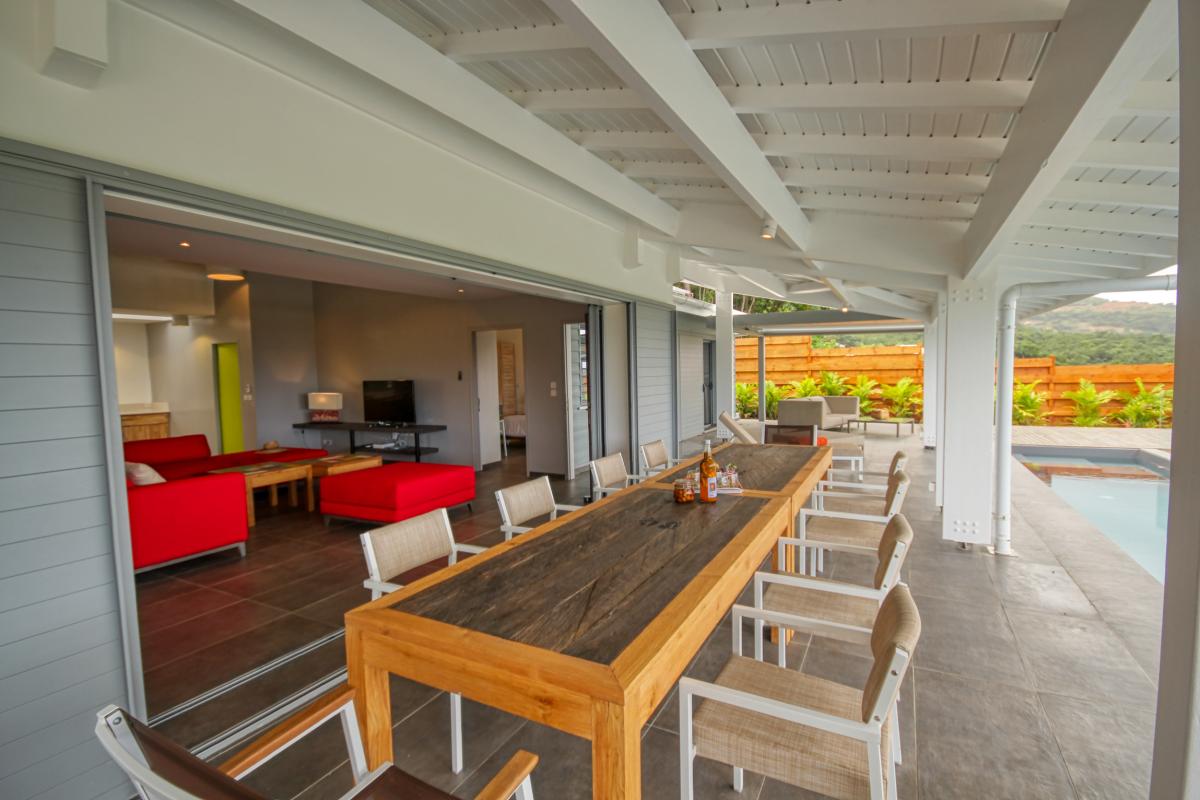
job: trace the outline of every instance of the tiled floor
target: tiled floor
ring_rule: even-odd
[[[924,631],[909,678],[902,689],[901,714],[904,758],[898,787],[900,798],[930,800],[1146,797],[1152,737],[1161,586],[1023,468],[1014,469],[1016,559],[996,559],[979,550],[964,550],[940,540],[939,513],[927,488],[932,479],[933,458],[916,437],[868,436],[869,465],[881,467],[898,445],[909,451],[913,486],[905,510],[918,536],[905,570],[923,617]],[[462,797],[470,797],[518,747],[542,757],[533,779],[539,798],[577,798],[590,796],[590,758],[586,742],[469,702],[465,703],[466,769],[458,776],[449,772],[448,699],[441,693],[394,678],[395,755],[398,765]],[[351,784],[339,732],[329,725],[307,743],[288,752],[253,776],[250,783],[272,797],[333,798]],[[656,799],[678,797],[677,707],[672,696],[643,732],[643,796]],[[864,654],[847,645],[816,639],[790,645],[790,665],[826,678],[861,686],[870,664]],[[698,759],[697,798],[809,798],[810,794],[749,774],[743,794],[732,792],[728,769]],[[711,679],[730,651],[729,622],[720,626],[689,669],[691,675]],[[864,566],[844,559],[830,561],[833,577],[864,577]]]

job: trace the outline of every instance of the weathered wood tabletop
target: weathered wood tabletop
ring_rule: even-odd
[[[391,712],[387,675],[396,674],[592,740],[593,797],[640,798],[640,731],[781,535],[791,530],[790,498],[756,493],[722,496],[716,504],[675,505],[667,482],[632,487],[415,582],[345,615],[349,681],[357,690],[371,768],[392,759]],[[763,451],[764,459],[789,472],[785,487],[799,480],[811,489],[830,463],[828,449],[790,448],[797,455],[787,458]],[[743,470],[750,468],[752,453],[737,463]],[[797,450],[809,450],[802,464]]]

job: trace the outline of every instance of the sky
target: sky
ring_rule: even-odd
[[[1104,293],[1097,296],[1106,299],[1130,302],[1140,302],[1162,304],[1176,304],[1176,290],[1168,291],[1145,291],[1114,293]],[[1156,275],[1172,275],[1177,274],[1177,266],[1173,266],[1152,274]]]

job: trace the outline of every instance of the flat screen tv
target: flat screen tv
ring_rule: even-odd
[[[376,422],[400,424],[414,424],[416,420],[415,416],[414,385],[412,380],[369,380],[363,382],[364,419],[368,422]]]

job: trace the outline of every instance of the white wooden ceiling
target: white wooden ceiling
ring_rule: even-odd
[[[1055,45],[1087,51],[1087,19],[1073,19],[1064,0],[658,0],[676,30],[655,40],[645,5],[628,3],[629,31],[607,22],[597,0],[362,0],[466,73],[625,176],[626,180],[680,210],[678,230],[642,219],[644,236],[677,244],[686,271],[751,292],[886,313],[909,312],[933,299],[937,284],[925,278],[1008,270],[1012,281],[1139,276],[1175,263],[1178,209],[1178,60],[1173,35],[1163,35],[1161,0],[1129,0],[1147,12],[1111,23],[1128,34],[1105,44],[1114,63],[1135,64],[1140,75],[1098,77],[1093,96],[1076,95],[1069,69],[1055,63]],[[1094,126],[1063,162],[1065,145],[1011,151],[1008,146],[1036,86],[1063,87],[1063,104],[1082,103]],[[666,73],[693,57],[717,91],[707,98],[667,97],[653,75],[632,72],[636,48],[659,48]],[[765,183],[732,142],[713,142],[692,113],[713,112],[715,103],[744,127],[759,159],[769,164]],[[1060,179],[1026,192],[1020,178],[1004,177],[998,207],[974,221],[1000,169],[1020,173],[1020,158],[1066,166]],[[781,196],[801,211],[780,221],[785,235],[766,243],[757,234],[767,207],[779,209]],[[979,258],[895,260],[869,254],[929,246],[929,253],[956,253],[956,239]],[[1078,118],[1061,141],[1080,135]]]

